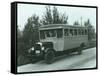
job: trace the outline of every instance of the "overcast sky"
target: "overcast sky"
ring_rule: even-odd
[[[65,13],[66,15],[67,17],[68,15],[68,24],[71,24],[72,25],[74,21],[78,21],[81,22],[81,16],[82,18],[82,23],[84,23],[84,21],[87,21],[85,20],[90,19],[91,24],[95,27],[93,28],[96,28],[96,8],[89,8],[79,7],[75,7],[61,6],[56,6],[59,12],[61,13]],[[17,19],[18,23],[18,28],[19,26],[20,30],[23,30],[24,27],[27,22],[27,19],[33,15],[35,14],[39,16],[40,18],[40,20],[45,12],[45,5],[41,5],[29,4],[18,4],[18,13],[17,11],[18,17],[18,21]],[[52,6],[51,7],[52,9]]]

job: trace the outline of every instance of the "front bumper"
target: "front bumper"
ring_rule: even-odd
[[[36,58],[39,57],[43,56],[43,52],[42,51],[38,52],[37,53],[36,51],[32,53],[28,53],[27,56],[28,57]]]

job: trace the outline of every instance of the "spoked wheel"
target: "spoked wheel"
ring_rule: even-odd
[[[45,57],[45,62],[48,64],[50,64],[54,61],[55,55],[54,51],[52,49],[48,49],[46,53],[44,59]]]

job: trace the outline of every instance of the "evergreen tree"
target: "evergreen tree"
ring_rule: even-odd
[[[91,39],[95,38],[95,30],[90,21],[90,19],[89,19],[85,22],[84,23],[85,27],[89,28],[88,29],[88,40],[93,40]]]
[[[52,16],[50,6],[46,6],[45,9],[46,7],[46,11],[41,22],[44,24],[48,24],[52,23]]]
[[[52,11],[50,6],[46,6],[46,12],[45,12],[41,21],[43,25],[50,24],[67,24],[68,22],[67,23],[68,18],[69,17],[64,14],[60,14],[57,8],[57,7],[54,6]]]
[[[23,31],[23,40],[26,45],[26,48],[30,48],[32,46],[39,40],[39,38],[38,34],[39,36],[38,31],[38,27],[40,26],[39,21],[39,17],[35,15],[31,16],[33,17],[28,18],[27,22]]]
[[[90,27],[91,25],[91,23],[89,19],[85,22],[84,23],[84,24],[86,27]]]
[[[75,25],[80,25],[78,21],[76,21],[72,24]]]

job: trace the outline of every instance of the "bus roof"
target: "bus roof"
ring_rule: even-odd
[[[53,29],[66,28],[88,28],[80,25],[75,25],[63,24],[47,24],[49,25],[44,25],[40,26],[39,30],[40,30]]]

